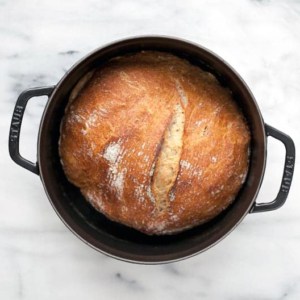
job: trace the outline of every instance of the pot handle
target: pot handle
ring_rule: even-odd
[[[29,89],[22,92],[18,98],[14,110],[11,123],[9,137],[9,152],[11,157],[14,162],[32,172],[39,175],[38,163],[33,163],[24,158],[20,155],[19,148],[19,143],[21,127],[22,121],[26,106],[28,102],[32,97],[43,96],[50,96],[53,91],[55,87],[53,85],[49,87],[44,87]]]
[[[295,146],[293,140],[289,136],[278,130],[274,128],[269,125],[265,124],[266,134],[268,136],[270,136],[279,140],[284,144],[286,151],[284,168],[283,175],[279,191],[276,198],[272,202],[264,203],[257,203],[255,202],[250,212],[251,213],[263,212],[268,211],[274,210],[280,208],[285,202],[287,198],[290,188],[293,176],[294,169],[295,163]]]

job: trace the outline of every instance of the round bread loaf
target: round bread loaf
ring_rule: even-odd
[[[86,199],[99,211],[112,220],[134,228],[147,234],[173,234],[208,221],[216,216],[231,204],[245,180],[248,168],[248,158],[250,135],[245,119],[233,100],[229,90],[221,86],[213,75],[171,54],[152,51],[146,51],[112,59],[105,65],[87,74],[72,91],[61,126],[59,150],[64,171],[69,181],[79,188]]]

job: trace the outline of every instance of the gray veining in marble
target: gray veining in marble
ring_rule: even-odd
[[[25,88],[56,84],[66,71],[79,59],[94,49],[112,41],[135,35],[169,35],[183,38],[201,44],[219,54],[241,74],[255,95],[266,122],[292,136],[299,149],[300,141],[300,2],[296,0],[283,1],[275,0],[264,1],[236,0],[225,1],[135,0],[114,1],[106,0],[43,1],[29,0],[0,0],[0,157],[0,299],[120,299],[124,300],[183,299],[266,300],[283,299],[300,300],[300,204],[299,169],[295,173],[294,182],[286,205],[277,211],[247,216],[240,226],[222,242],[205,253],[181,262],[159,266],[146,266],[129,264],[112,259],[100,254],[88,247],[69,232],[56,215],[48,201],[39,178],[14,164],[9,158],[7,146],[9,125],[16,98]],[[284,157],[283,145],[269,138],[268,165],[258,201],[271,201],[275,196],[279,187]],[[38,98],[29,103],[22,130],[21,153],[33,162],[36,158],[36,138],[40,119],[46,99]]]

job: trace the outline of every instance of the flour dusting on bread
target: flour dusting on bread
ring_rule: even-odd
[[[119,155],[120,155],[121,151],[121,147],[120,143],[112,142],[107,147],[104,152],[103,157],[112,164],[115,164]]]
[[[124,181],[127,170],[126,168],[119,170],[119,162],[121,161],[122,157],[122,152],[121,145],[120,141],[116,142],[113,142],[109,144],[106,148],[104,152],[103,157],[108,161],[109,165],[108,173],[109,183],[112,189],[115,191],[118,198],[121,198],[122,196],[124,185]]]

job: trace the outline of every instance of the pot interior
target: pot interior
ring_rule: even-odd
[[[38,157],[41,176],[45,189],[54,208],[65,224],[79,237],[94,248],[112,256],[125,260],[144,263],[160,263],[176,260],[193,255],[206,249],[216,243],[230,232],[243,218],[249,211],[255,199],[260,186],[264,171],[266,152],[266,145],[263,121],[259,110],[253,97],[241,79],[227,64],[210,52],[196,45],[174,39],[158,37],[144,37],[122,41],[97,50],[76,64],[62,79],[49,100],[45,109],[40,128],[38,147]],[[155,50],[169,52],[188,60],[193,64],[213,73],[223,85],[229,88],[233,93],[233,97],[245,115],[251,131],[251,150],[249,172],[245,183],[232,205],[221,214],[210,222],[178,234],[167,236],[148,236],[135,230],[111,221],[97,211],[86,201],[77,188],[68,182],[61,166],[58,151],[59,129],[70,92],[79,79],[88,71],[106,62],[113,57],[142,50]]]

